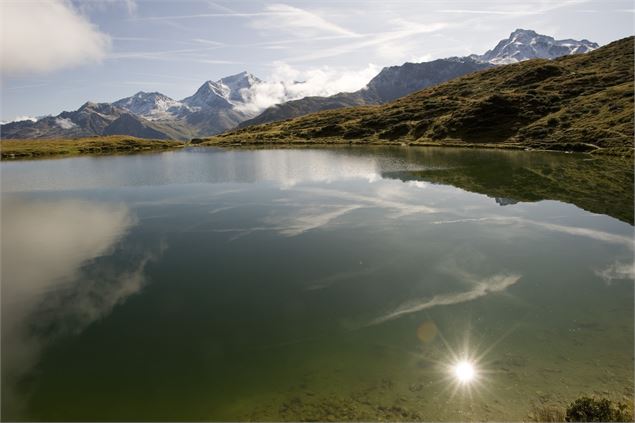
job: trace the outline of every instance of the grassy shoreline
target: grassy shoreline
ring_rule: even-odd
[[[250,148],[254,147],[273,148],[286,148],[320,146],[393,146],[424,147],[442,147],[476,149],[517,150],[532,151],[541,151],[571,153],[582,153],[629,158],[635,157],[635,149],[626,147],[598,148],[594,146],[589,146],[579,143],[485,143],[468,143],[460,140],[428,141],[396,140],[388,141],[366,140],[353,140],[336,138],[302,139],[284,139],[276,141],[270,140],[249,139],[239,140],[235,138],[225,138],[221,135],[204,139],[193,140],[188,146],[235,148]]]
[[[608,148],[588,149],[580,148],[580,144],[559,144],[547,143],[543,144],[491,143],[468,143],[458,140],[438,142],[432,141],[390,140],[355,140],[332,138],[310,139],[299,139],[263,140],[226,138],[219,136],[203,139],[195,139],[190,142],[145,139],[123,136],[110,136],[73,139],[27,140],[0,140],[0,159],[4,161],[88,155],[102,155],[129,154],[158,151],[188,147],[196,147],[200,148],[211,147],[239,149],[246,148],[288,148],[354,146],[366,147],[381,146],[462,148],[473,149],[508,150],[541,151],[569,153],[571,152],[620,157],[632,159],[635,151],[631,148]]]
[[[183,147],[185,143],[178,141],[144,139],[127,136],[109,136],[107,137],[97,137],[70,139],[19,140],[9,139],[0,140],[0,159],[4,161],[11,160],[87,155],[94,155],[128,153],[134,153],[152,151],[159,151]]]

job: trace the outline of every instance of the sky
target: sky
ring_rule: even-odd
[[[485,53],[517,28],[530,29],[557,38],[589,39],[602,45],[634,34],[634,4],[632,0],[507,0],[503,1],[351,0],[282,0],[278,1],[232,0],[0,0],[1,38],[1,120],[7,121],[28,116],[56,115],[64,110],[75,110],[87,101],[111,102],[141,91],[158,91],[175,99],[191,96],[203,82],[246,71],[266,81],[307,81],[301,95],[326,95],[360,89],[385,66],[456,56]]]

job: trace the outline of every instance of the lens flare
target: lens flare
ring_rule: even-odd
[[[453,369],[454,375],[458,381],[462,384],[467,384],[474,380],[476,373],[473,364],[467,361],[461,361],[456,364]]]

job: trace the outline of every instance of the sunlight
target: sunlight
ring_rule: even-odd
[[[476,373],[473,364],[467,361],[461,361],[456,364],[453,368],[454,375],[460,384],[465,384],[469,383],[475,379]]]

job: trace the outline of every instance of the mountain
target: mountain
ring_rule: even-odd
[[[466,74],[491,67],[492,65],[479,62],[471,58],[455,58],[440,59],[429,62],[417,63],[406,63],[402,65],[383,68],[364,88],[352,93],[341,93],[328,97],[309,97],[284,103],[270,107],[254,118],[243,122],[238,126],[242,128],[248,126],[292,118],[315,112],[353,106],[365,105],[382,104],[432,85],[435,85]]]
[[[527,30],[518,29],[493,49],[480,56],[441,59],[420,63],[406,63],[400,66],[386,67],[361,90],[351,93],[341,93],[328,97],[309,97],[280,104],[256,113],[251,105],[253,88],[262,81],[246,72],[203,83],[193,95],[178,101],[158,92],[140,92],[112,103],[87,103],[75,112],[64,112],[57,116],[47,116],[34,122],[28,120],[3,124],[0,128],[3,138],[62,138],[103,135],[106,127],[114,123],[123,113],[128,114],[108,131],[130,131],[129,135],[155,134],[160,133],[169,138],[184,139],[214,135],[238,126],[243,127],[296,117],[315,112],[355,106],[383,104],[416,91],[465,75],[486,69],[497,64],[524,60],[532,57],[552,58],[560,55],[584,52],[597,48],[597,44],[588,41],[558,40]]]
[[[183,115],[183,120],[193,131],[197,136],[205,136],[205,134],[216,134],[235,127],[241,122],[254,116],[255,114],[242,107],[246,104],[244,94],[246,90],[250,90],[254,85],[261,82],[258,78],[246,72],[241,73],[223,78],[217,81],[207,81],[197,90],[195,94],[182,100],[183,105],[187,107],[189,111]]]
[[[179,101],[157,92],[140,92],[112,103],[97,103],[87,102],[77,110],[43,118],[36,121],[27,120],[1,125],[2,138],[70,138],[118,134],[160,139],[188,139],[192,137],[213,135],[234,127],[240,122],[253,116],[253,114],[242,110],[240,106],[244,104],[243,90],[248,90],[260,80],[247,72],[243,72],[214,81],[207,81],[191,96]]]
[[[132,96],[121,99],[112,103],[113,106],[123,109],[131,113],[149,120],[172,119],[184,113],[187,107],[181,102],[174,100],[167,96],[158,92],[145,92],[141,91]]]
[[[400,66],[394,66],[383,68],[381,72],[370,81],[363,91],[366,99],[371,103],[382,104],[430,86],[444,82],[466,74],[482,70],[491,67],[491,64],[480,63],[470,58],[453,57],[445,59],[440,59],[428,62],[416,63],[406,63]]]
[[[194,111],[198,111],[211,108],[225,108],[229,109],[238,106],[243,105],[245,101],[243,94],[244,90],[249,90],[256,84],[263,81],[246,72],[241,73],[223,78],[217,81],[207,81],[199,88],[195,94],[182,100],[182,103]]]
[[[3,138],[26,138],[30,139],[45,138],[73,138],[103,135],[113,135],[118,134],[149,138],[166,139],[178,137],[179,131],[168,125],[163,125],[129,113],[125,110],[107,103],[97,103],[87,102],[77,110],[69,112],[65,111],[56,116],[49,116],[35,121],[20,121],[2,125],[1,129]]]
[[[140,138],[161,139],[166,139],[170,138],[167,134],[158,129],[155,128],[150,125],[146,124],[137,117],[128,113],[123,113],[102,131],[100,135],[133,135]]]
[[[515,63],[526,60],[539,58],[550,59],[572,54],[586,53],[600,47],[597,43],[591,42],[585,39],[579,41],[571,39],[559,40],[555,40],[553,37],[539,34],[532,30],[517,29],[506,39],[500,41],[494,49],[488,51],[482,55],[473,55],[469,57],[479,61],[494,64],[504,64]]]
[[[244,103],[243,90],[249,90],[256,84],[263,82],[253,75],[245,71],[238,74],[222,78],[217,82],[222,86],[227,87],[229,91],[228,96],[228,100],[233,104]]]
[[[482,145],[515,148],[536,148],[556,150],[593,151],[606,154],[633,155],[634,112],[633,101],[633,36],[612,43],[585,54],[564,56],[553,60],[537,59],[496,67],[467,75],[415,93],[383,105],[354,107],[320,112],[281,122],[275,122],[236,130],[210,138],[206,144],[323,142],[330,143],[409,143],[415,145]]]
[[[353,93],[342,93],[329,97],[310,97],[281,104],[270,107],[254,118],[242,122],[238,127],[243,128],[248,126],[292,118],[315,112],[359,105],[382,104],[431,86],[477,71],[496,65],[513,63],[536,58],[550,59],[571,54],[585,53],[598,48],[598,44],[585,40],[556,40],[552,37],[539,34],[531,30],[517,29],[506,39],[499,42],[496,47],[482,55],[472,55],[468,57],[455,57],[419,63],[408,63],[398,66],[386,67],[362,89]]]

